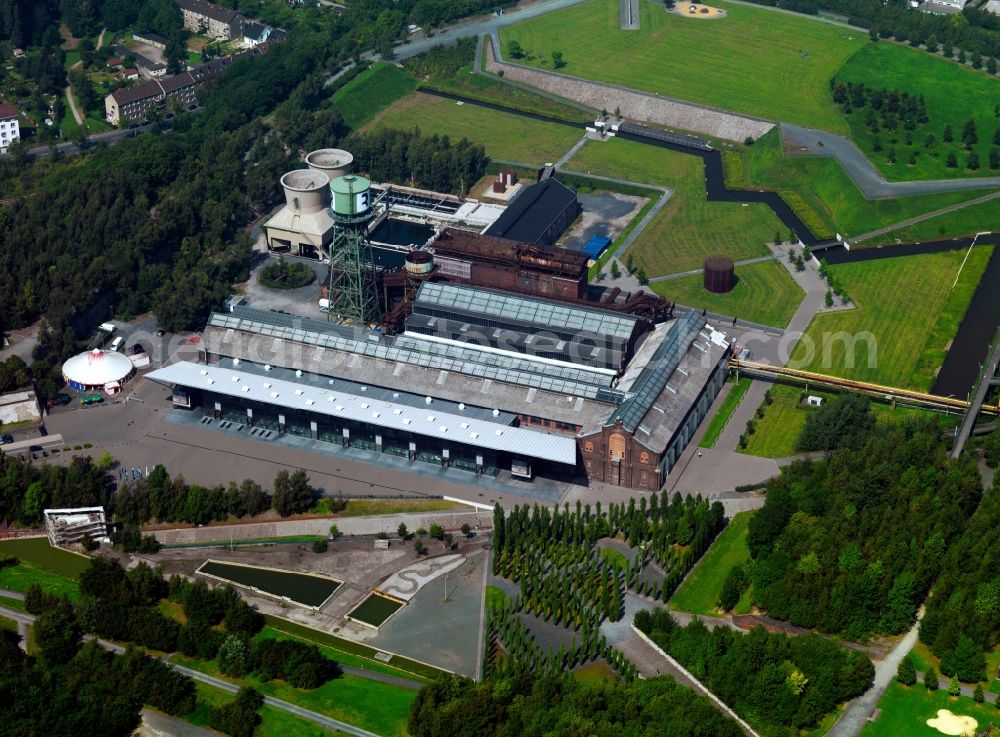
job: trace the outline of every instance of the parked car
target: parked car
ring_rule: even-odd
[[[5,433],[4,435],[3,433],[2,440],[4,444],[7,444],[15,442],[14,441],[13,435],[9,433]]]
[[[156,337],[161,337],[165,335],[166,331],[162,329],[158,329],[156,332]]]
[[[72,398],[69,394],[65,393],[58,393],[55,397],[55,402],[61,405],[66,405],[72,402]]]
[[[103,402],[104,400],[102,396],[98,394],[90,394],[88,395],[84,395],[80,400],[82,405],[98,404]]]

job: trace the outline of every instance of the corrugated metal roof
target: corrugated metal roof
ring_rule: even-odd
[[[424,282],[420,288],[414,302],[416,311],[420,305],[427,304],[479,314],[488,315],[537,326],[590,332],[626,340],[630,338],[641,318],[631,315],[623,315],[607,310],[585,308],[558,302],[531,298],[477,287],[469,287],[445,283]]]
[[[150,379],[276,406],[335,417],[472,446],[533,458],[574,465],[576,461],[576,444],[574,438],[507,426],[460,415],[436,411],[432,400],[424,409],[253,374],[235,369],[208,366],[184,361],[156,370],[146,376]]]

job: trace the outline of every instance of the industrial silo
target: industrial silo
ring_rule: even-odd
[[[353,162],[353,155],[345,150],[330,148],[314,150],[305,156],[305,163],[313,170],[327,174],[331,181],[351,173]]]
[[[300,169],[288,172],[282,176],[280,181],[284,191],[288,208],[293,211],[305,214],[318,212],[328,207],[331,203],[330,180],[326,172],[309,169]]]
[[[704,271],[704,286],[707,291],[714,293],[726,293],[732,290],[735,285],[734,261],[723,257],[711,257],[705,260]]]

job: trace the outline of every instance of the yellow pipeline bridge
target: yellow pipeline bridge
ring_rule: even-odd
[[[952,397],[944,397],[912,390],[847,379],[757,362],[732,358],[730,362],[730,368],[738,373],[754,377],[767,378],[837,390],[851,391],[892,403],[922,407],[952,413],[967,413],[971,407],[969,401]],[[1000,415],[1000,406],[992,404],[982,404],[981,411],[987,415]]]

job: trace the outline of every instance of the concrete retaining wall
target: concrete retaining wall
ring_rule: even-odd
[[[585,80],[558,73],[530,68],[496,59],[493,43],[487,43],[487,71],[495,74],[502,71],[505,79],[516,81],[582,104],[593,109],[612,111],[619,109],[622,117],[637,121],[642,121],[669,128],[694,132],[741,143],[749,136],[757,139],[772,129],[775,123],[742,116],[608,84]]]

